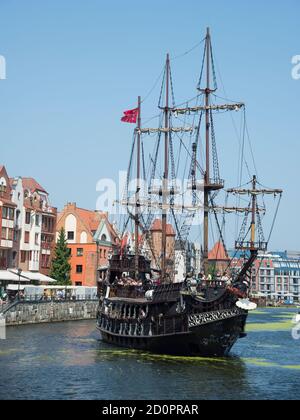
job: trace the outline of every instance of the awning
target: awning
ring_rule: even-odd
[[[19,285],[11,285],[11,284],[7,286],[7,290],[10,291],[24,291],[24,290],[26,286],[22,285],[19,288]]]
[[[29,279],[22,276],[18,277],[20,276],[14,272],[6,270],[0,270],[0,281],[11,282],[29,283],[30,281]]]
[[[22,271],[21,276],[23,278],[30,282],[31,281],[36,281],[42,284],[47,284],[56,283],[56,280],[53,279],[47,276],[37,272],[32,272]],[[10,270],[12,274],[17,274],[17,270]]]

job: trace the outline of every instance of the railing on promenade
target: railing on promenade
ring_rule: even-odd
[[[82,296],[78,295],[73,297],[48,297],[36,295],[29,295],[21,298],[17,298],[6,303],[0,303],[0,314],[4,314],[14,307],[20,304],[28,304],[32,303],[36,304],[38,303],[42,304],[49,303],[61,303],[70,302],[68,303],[77,302],[98,302],[99,298],[96,295],[92,296]]]

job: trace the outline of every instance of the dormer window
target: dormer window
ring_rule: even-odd
[[[2,177],[1,179],[0,177],[0,193],[5,193],[7,190],[7,184],[6,179]]]

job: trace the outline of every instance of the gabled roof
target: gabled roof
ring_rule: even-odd
[[[104,215],[97,212],[85,209],[80,208],[76,208],[76,211],[79,217],[90,230],[91,232],[96,231],[98,230],[99,224],[102,219],[103,219]]]
[[[208,259],[214,261],[224,261],[229,260],[228,254],[227,253],[224,247],[222,242],[217,242],[219,243],[216,243],[213,249],[209,252]]]
[[[33,193],[34,192],[38,191],[43,193],[48,194],[46,190],[33,178],[22,178],[23,188],[28,190]]]
[[[156,219],[153,223],[151,229],[152,232],[156,231],[161,232],[162,230],[162,220],[158,219]],[[167,224],[167,232],[166,230],[167,235],[172,236],[176,236],[175,231],[172,225],[171,224]]]

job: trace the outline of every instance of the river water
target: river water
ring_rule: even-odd
[[[300,399],[300,342],[292,338],[292,319],[297,311],[286,309],[269,309],[256,311],[249,318],[247,338],[239,341],[234,348],[230,358],[223,359],[183,358],[153,355],[111,347],[101,342],[93,321],[17,327],[7,328],[7,340],[0,341],[0,400],[23,399],[73,399],[100,400],[115,399],[119,400],[206,399]]]

